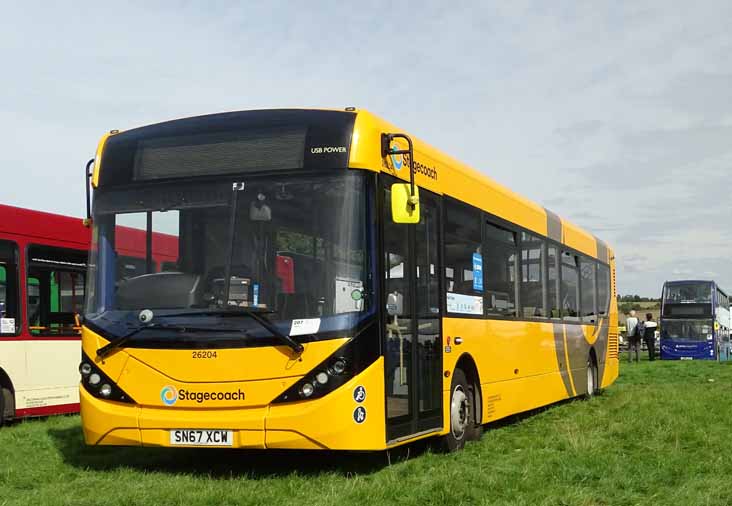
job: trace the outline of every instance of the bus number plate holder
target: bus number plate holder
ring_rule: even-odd
[[[175,446],[233,446],[233,431],[229,430],[190,429],[173,429],[169,431],[170,437],[170,445]]]

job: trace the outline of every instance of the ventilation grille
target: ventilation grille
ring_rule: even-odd
[[[612,293],[613,297],[617,297],[616,280],[616,271],[614,261],[611,266],[612,287]]]
[[[619,355],[619,351],[618,346],[619,348],[618,334],[610,334],[608,338],[608,358],[613,359],[618,359]]]

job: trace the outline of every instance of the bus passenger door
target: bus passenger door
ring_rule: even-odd
[[[440,286],[439,240],[441,215],[439,198],[420,187],[421,218],[417,225],[395,224],[392,219],[390,185],[397,180],[385,177],[383,189],[383,260],[386,312],[384,334],[387,440],[393,441],[442,428],[442,378]]]

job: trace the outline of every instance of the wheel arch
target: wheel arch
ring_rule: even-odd
[[[476,364],[472,356],[468,353],[463,353],[459,358],[455,366],[456,369],[461,369],[465,374],[467,380],[473,388],[475,393],[475,411],[476,421],[478,424],[482,424],[482,395],[480,378]]]

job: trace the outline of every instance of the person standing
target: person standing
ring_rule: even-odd
[[[635,310],[631,310],[628,317],[626,319],[626,337],[628,341],[628,352],[629,362],[632,363],[633,359],[632,353],[635,352],[636,361],[639,361],[640,337],[639,330],[639,322]]]
[[[646,320],[643,325],[643,337],[646,345],[648,349],[649,361],[655,360],[655,333],[657,329],[657,323],[653,321],[653,315],[650,313],[646,313]]]

